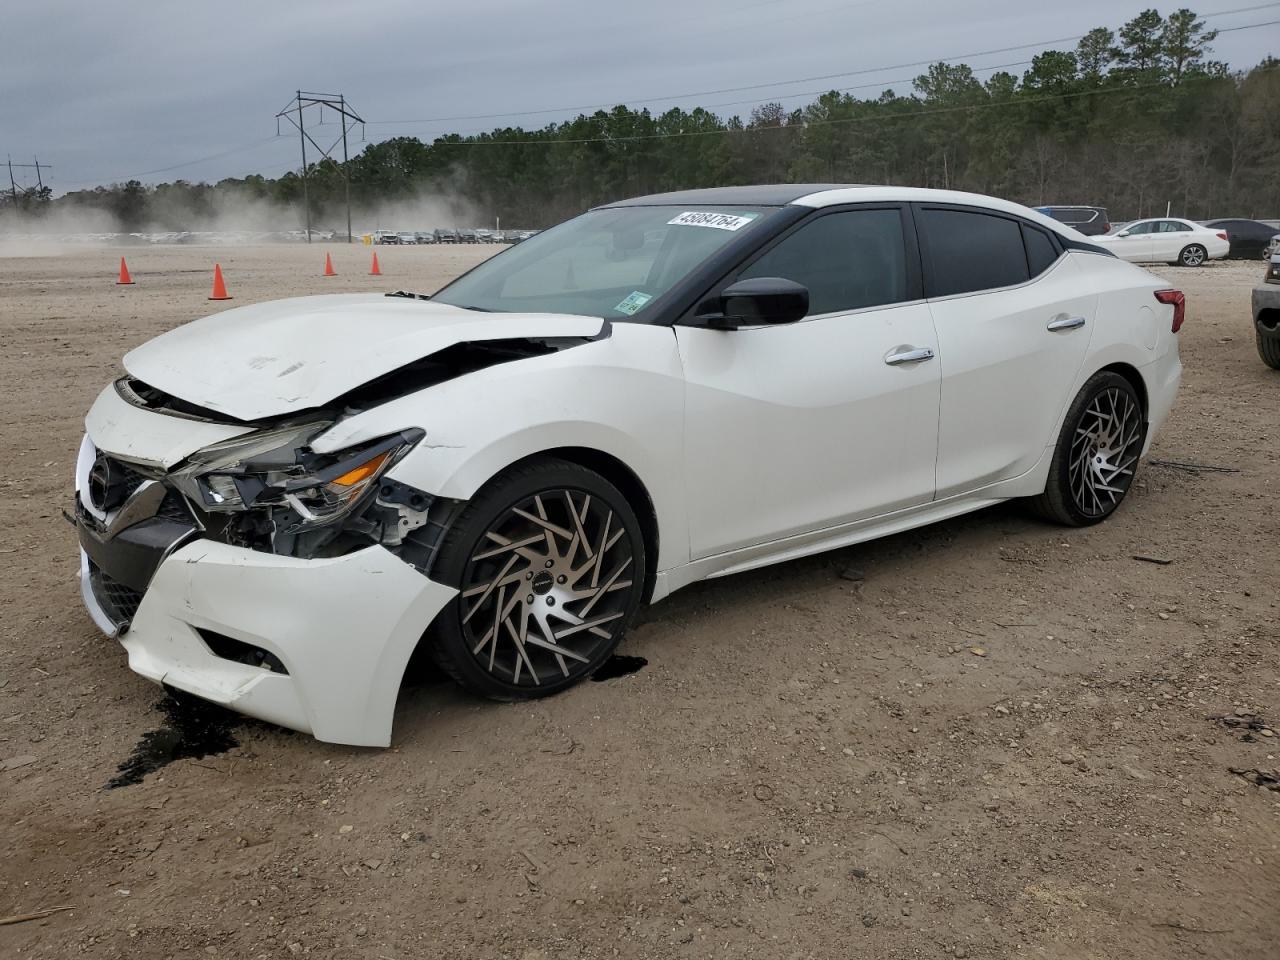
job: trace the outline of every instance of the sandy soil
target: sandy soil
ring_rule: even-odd
[[[1250,784],[1228,768],[1276,769],[1280,741],[1206,719],[1241,710],[1280,722],[1280,522],[1277,518],[1280,381],[1255,355],[1247,305],[1258,264],[1160,271],[1189,292],[1183,392],[1153,456],[1232,469],[1229,473],[1147,465],[1126,507],[1100,528],[1067,531],[1032,521],[1011,505],[871,544],[690,588],[649,611],[623,648],[650,661],[639,672],[527,706],[478,702],[428,674],[404,689],[391,751],[339,748],[258,724],[238,727],[231,750],[173,763],[122,789],[103,789],[144,734],[163,726],[160,691],[129,671],[119,646],[97,635],[78,601],[74,534],[62,519],[84,412],[132,345],[215,308],[284,295],[339,290],[430,289],[491,251],[465,247],[380,250],[385,278],[369,278],[366,249],[332,247],[338,278],[323,279],[321,247],[127,249],[137,286],[114,287],[118,249],[0,260],[2,447],[0,514],[0,916],[69,905],[46,919],[0,926],[0,957],[437,957],[1084,958],[1280,957],[1280,794]],[[216,257],[237,300],[221,306],[205,301]]]

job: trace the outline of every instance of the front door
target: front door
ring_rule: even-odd
[[[726,330],[683,324],[675,328],[686,380],[685,464],[692,557],[699,559],[929,502],[933,498],[940,376],[938,346],[929,309],[919,298],[918,263],[904,210],[894,207],[841,209],[819,213],[799,224],[722,284],[753,277],[784,277],[805,285],[810,291],[810,315],[794,324]]]
[[[1132,262],[1151,262],[1153,258],[1154,240],[1153,231],[1155,227],[1155,221],[1141,221],[1123,230],[1108,246],[1119,258]]]

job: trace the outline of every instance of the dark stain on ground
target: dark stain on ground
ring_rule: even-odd
[[[211,703],[169,690],[166,696],[155,706],[164,716],[164,726],[144,734],[129,757],[118,766],[117,775],[106,784],[106,790],[141,783],[145,776],[179,759],[196,759],[225,752],[239,745],[233,731],[246,722],[246,718]]]
[[[603,663],[591,676],[592,680],[598,682],[616,678],[636,672],[648,664],[647,658],[615,654]]]

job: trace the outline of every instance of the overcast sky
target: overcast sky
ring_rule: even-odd
[[[297,132],[277,138],[275,116],[298,88],[344,94],[365,119],[367,139],[477,132],[505,124],[538,127],[596,105],[622,103],[653,108],[704,105],[723,115],[747,115],[755,104],[775,99],[795,107],[824,89],[853,87],[858,96],[874,96],[887,85],[906,93],[919,67],[898,65],[932,59],[964,59],[985,79],[999,65],[1019,75],[1035,51],[1100,24],[1114,28],[1150,4],[1133,0],[1075,0],[1071,4],[1001,0],[962,4],[949,0],[649,0],[638,5],[585,0],[467,0],[456,4],[403,0],[360,3],[313,0],[306,4],[237,0],[129,0],[124,4],[91,4],[83,0],[45,0],[41,3],[8,4],[0,39],[0,158],[53,164],[51,180],[58,192],[136,177],[146,182],[217,179],[256,172],[275,177],[298,164]],[[1215,56],[1238,69],[1280,51],[1280,24],[1223,33],[1214,44]],[[1208,20],[1217,29],[1280,19],[1280,2]],[[1258,6],[1264,0],[1210,0],[1192,7],[1202,14]],[[764,88],[675,99],[678,94],[759,85]],[[782,80],[848,73],[831,80],[786,83]],[[968,54],[1033,43],[1033,47],[979,56]]]

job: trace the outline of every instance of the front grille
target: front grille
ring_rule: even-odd
[[[142,472],[133,465],[109,456],[104,456],[109,472],[111,490],[107,493],[113,506],[122,504],[132,497],[145,482],[156,478]]]
[[[89,568],[91,586],[95,597],[109,618],[121,629],[126,629],[136,613],[142,599],[143,594],[113,579],[90,561]]]
[[[169,489],[155,513],[156,517],[188,523],[192,522],[193,516],[185,498],[175,490]]]

